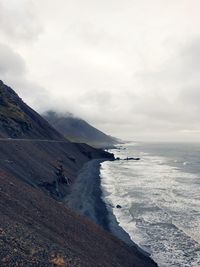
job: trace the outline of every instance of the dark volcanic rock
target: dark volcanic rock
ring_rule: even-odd
[[[136,158],[132,157],[128,157],[124,159],[127,160],[133,160],[137,161],[141,159],[137,157]]]
[[[21,98],[9,87],[7,86],[0,80],[0,137],[11,138],[22,138],[27,139],[25,138],[38,139],[50,139],[63,140],[63,136],[56,131],[53,127],[38,114],[23,102]]]

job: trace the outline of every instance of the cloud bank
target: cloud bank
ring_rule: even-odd
[[[200,5],[199,0],[176,0],[172,1],[158,0],[147,1],[127,0],[89,1],[75,0],[71,2],[62,0],[55,1],[51,0],[36,1],[26,0],[11,1],[0,0],[0,78],[15,88],[26,101],[40,112],[50,109],[56,109],[62,112],[71,112],[87,120],[95,126],[108,133],[122,138],[139,140],[200,141],[200,124],[198,116],[200,107],[200,30],[198,26],[200,21],[198,12]]]

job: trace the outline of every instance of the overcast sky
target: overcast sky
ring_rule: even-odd
[[[27,103],[40,112],[50,109],[66,112],[71,112],[83,118],[105,132],[118,137],[135,140],[184,141],[200,141],[200,0],[194,0],[55,0],[0,0],[0,78],[14,89]]]

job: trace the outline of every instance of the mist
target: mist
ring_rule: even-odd
[[[200,123],[199,119],[200,105],[200,39],[199,16],[200,4],[198,0],[151,0],[129,0],[87,1],[76,0],[72,2],[61,0],[56,1],[50,0],[20,0],[16,1],[0,0],[0,79],[10,86],[30,105],[40,113],[50,110],[56,110],[60,113],[71,113],[86,120],[94,126],[110,135],[129,140],[160,141],[200,141]]]

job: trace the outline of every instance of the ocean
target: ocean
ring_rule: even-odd
[[[140,161],[128,160],[122,160],[111,162],[108,161],[101,164],[101,183],[103,191],[103,198],[106,204],[112,211],[120,225],[130,236],[135,243],[144,250],[150,253],[152,258],[157,262],[160,267],[200,267],[200,144],[166,143],[129,143],[109,151],[122,159],[129,157],[140,157]],[[118,204],[122,208],[116,208]]]

